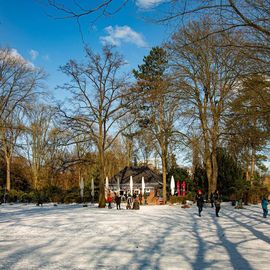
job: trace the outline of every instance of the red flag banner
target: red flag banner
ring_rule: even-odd
[[[180,195],[180,181],[177,181],[177,191],[179,197]]]
[[[185,196],[186,188],[186,181],[183,181],[182,184],[182,196]]]

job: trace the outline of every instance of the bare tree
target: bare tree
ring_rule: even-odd
[[[50,138],[50,131],[54,128],[53,119],[56,113],[54,108],[50,106],[42,104],[36,104],[30,105],[29,103],[28,109],[26,113],[26,130],[25,134],[26,150],[28,158],[32,172],[33,182],[33,186],[35,189],[39,189],[42,187],[41,178],[41,173],[44,168],[46,161],[47,153],[49,148]]]
[[[73,131],[75,135],[86,134],[89,140],[93,141],[97,149],[98,154],[99,174],[99,207],[105,207],[105,189],[104,185],[105,171],[105,153],[116,139],[121,132],[125,129],[125,127],[118,129],[117,122],[126,114],[124,100],[127,84],[126,77],[120,77],[121,69],[125,63],[122,58],[118,53],[112,51],[111,47],[104,47],[101,55],[93,53],[90,49],[86,49],[86,64],[79,64],[75,61],[71,61],[61,68],[64,73],[68,75],[71,79],[70,83],[66,84],[63,88],[72,92],[72,107],[74,109],[70,115],[65,112],[65,122]]]
[[[237,50],[233,49],[229,46],[224,46],[233,38],[226,34],[210,36],[206,39],[200,39],[215,29],[209,28],[209,23],[200,23],[195,22],[182,29],[173,36],[172,41],[168,46],[171,56],[171,64],[175,74],[175,83],[178,84],[178,89],[183,105],[193,111],[192,116],[192,123],[194,127],[198,127],[202,135],[204,160],[209,184],[209,192],[214,192],[217,186],[217,174],[218,170],[217,163],[217,149],[219,145],[224,127],[224,120],[228,111],[230,101],[237,89],[241,72],[245,64],[245,59]],[[222,48],[216,45],[223,44]]]
[[[262,155],[258,155],[258,153],[262,153],[270,139],[269,135],[270,123],[270,84],[267,78],[261,75],[254,75],[243,80],[235,98],[231,104],[231,117],[226,122],[229,131],[228,146],[228,150],[237,158],[242,161],[242,165],[246,172],[246,180],[253,180],[255,173],[255,165],[260,163],[260,159],[258,157],[262,158]]]
[[[154,21],[161,22],[176,21],[178,24],[188,22],[194,20],[194,16],[207,15],[217,19],[216,23],[220,26],[219,30],[223,31],[230,30],[233,28],[245,27],[250,28],[263,35],[268,41],[270,36],[270,4],[268,0],[226,0],[222,1],[218,0],[170,0],[162,2],[163,11],[157,10],[156,12]],[[60,18],[75,18],[77,19],[84,16],[94,16],[98,17],[103,16],[111,16],[117,13],[126,5],[129,0],[120,0],[122,1],[110,0],[97,1],[79,5],[78,1],[73,1],[68,5],[60,0],[48,0],[49,5],[55,8],[60,14]],[[157,14],[159,11],[159,19],[157,19]],[[150,16],[154,16],[152,12]]]
[[[9,117],[5,119],[5,126],[2,126],[0,130],[2,149],[4,153],[4,155],[6,166],[6,187],[8,191],[11,189],[11,170],[12,158],[14,154],[19,136],[21,135],[23,130],[22,119],[21,111],[22,110],[14,109],[12,113]]]
[[[14,126],[11,120],[15,113],[16,112],[26,110],[27,104],[34,99],[38,92],[41,80],[44,79],[44,74],[41,70],[34,67],[26,61],[14,50],[4,48],[0,50],[0,98],[1,96],[0,105],[0,131],[3,145],[8,145],[6,138],[11,136],[6,136],[7,132],[14,135],[14,129],[18,130],[18,127]],[[7,165],[7,190],[10,190],[10,171],[9,162]],[[13,147],[9,147],[9,149],[6,153],[6,157],[12,155]],[[10,145],[14,143],[13,139]],[[8,162],[8,159],[5,160]]]
[[[66,1],[56,0],[48,0],[48,4],[57,10],[60,14],[59,14],[58,18],[62,18],[71,19],[73,18],[77,19],[81,17],[88,16],[94,16],[97,18],[101,16],[111,16],[115,14],[121,10],[128,2],[130,0],[122,0],[118,1],[112,0],[105,0],[91,1],[87,3],[80,3],[79,5],[78,1],[71,1],[67,6]]]

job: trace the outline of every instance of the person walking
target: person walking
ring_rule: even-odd
[[[112,207],[111,202],[112,204],[112,197],[110,191],[107,198],[108,206],[108,208],[111,209]]]
[[[121,198],[120,194],[117,193],[115,196],[115,201],[117,208],[117,210],[121,210]]]
[[[210,197],[210,201],[212,209],[214,207],[214,203],[213,194],[211,191]]]
[[[140,205],[142,205],[142,201],[143,195],[142,194],[142,190],[140,190],[140,192],[138,196],[139,198]]]
[[[143,196],[144,198],[144,204],[147,205],[147,195],[145,191]]]
[[[216,217],[219,217],[219,213],[221,206],[221,197],[218,190],[217,189],[213,195],[213,198],[215,207]]]
[[[127,198],[127,202],[126,209],[132,209],[132,200],[133,202],[131,194],[129,193]]]
[[[197,205],[198,209],[199,217],[201,217],[201,213],[203,209],[204,199],[203,195],[201,190],[198,190],[198,192],[196,196]]]
[[[262,201],[261,202],[262,207],[263,211],[263,217],[266,218],[268,213],[268,202],[266,198],[267,197],[263,197]]]

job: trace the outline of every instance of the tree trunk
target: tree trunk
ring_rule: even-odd
[[[166,188],[167,184],[166,178],[167,174],[166,157],[166,151],[165,154],[162,150],[163,154],[162,152],[162,171],[163,187],[162,191],[163,195],[163,198],[164,204],[166,203],[167,199],[167,192]]]
[[[105,208],[106,204],[105,196],[104,175],[105,177],[104,168],[104,153],[101,152],[99,155],[99,188],[99,208]]]
[[[7,191],[10,191],[11,189],[11,185],[10,170],[11,172],[10,167],[11,161],[10,156],[5,155],[7,156],[5,157],[6,161],[6,187]]]
[[[33,173],[34,187],[37,191],[38,188],[38,178],[36,170],[34,168]]]
[[[205,150],[205,163],[208,181],[208,194],[209,196],[212,192],[213,194],[217,188],[217,180],[218,170],[217,163],[216,150],[213,150],[211,154],[209,149],[207,150]]]
[[[104,151],[105,153],[104,147],[104,143],[106,136],[107,135],[103,133],[103,123],[100,119],[99,124],[99,139],[98,143],[99,165],[99,208],[105,208],[106,204],[105,195],[105,188],[104,184],[105,172],[105,164]]]
[[[251,160],[251,165],[250,180],[252,181],[254,179],[255,167],[256,159],[256,155],[254,154],[256,154],[254,149],[252,149]]]

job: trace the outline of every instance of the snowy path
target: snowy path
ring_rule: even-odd
[[[257,205],[249,206],[241,210],[236,210],[228,204],[223,204],[219,218],[215,217],[214,210],[210,208],[205,208],[200,219],[197,215],[197,207],[193,206],[189,209],[182,209],[178,206],[143,206],[139,211],[133,210],[99,209],[95,207],[88,207],[84,208],[80,205],[60,205],[56,207],[49,205],[38,207],[31,205],[0,205],[0,268],[5,270],[14,269],[107,269],[113,270],[162,269],[166,270],[175,269],[227,269],[241,269],[245,270],[254,269],[262,270],[270,269],[270,217],[263,220],[261,210]]]

